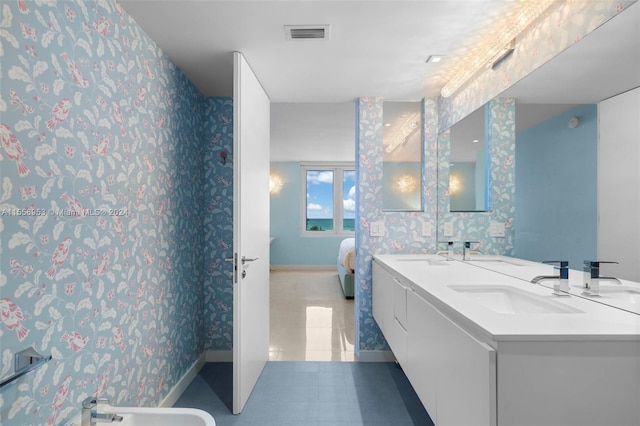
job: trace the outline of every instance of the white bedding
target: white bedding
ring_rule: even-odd
[[[355,247],[355,238],[347,238],[341,242],[338,257],[339,262],[350,272],[354,272],[356,264]]]

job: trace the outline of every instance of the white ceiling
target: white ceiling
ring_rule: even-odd
[[[511,0],[313,1],[300,0],[280,1],[210,0],[188,1],[120,0],[121,4],[206,96],[232,96],[232,51],[238,50],[243,52],[272,100],[272,161],[353,161],[355,157],[355,99],[362,96],[381,96],[388,100],[415,100],[438,95],[456,56],[474,44],[474,35],[499,15],[501,10]],[[640,4],[636,3],[568,49],[502,94],[517,99],[517,130],[522,129],[561,113],[578,104],[594,103],[640,85]],[[285,39],[283,26],[291,24],[331,24],[331,40],[289,41]],[[446,59],[439,64],[426,64],[425,59],[432,54],[447,54]]]
[[[496,19],[511,0],[464,0],[310,1],[300,0],[278,1],[227,1],[211,0],[189,1],[119,0],[121,5],[206,96],[232,96],[232,52],[241,50],[273,102],[348,102],[362,96],[374,95],[397,100],[417,100],[438,95],[445,82],[444,76],[457,54],[472,45],[478,32]],[[309,25],[330,24],[330,40],[286,41],[283,25]],[[446,54],[448,58],[437,64],[425,64],[428,55]]]

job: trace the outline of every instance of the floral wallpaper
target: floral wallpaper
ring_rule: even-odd
[[[425,186],[425,198],[424,213],[383,212],[381,208],[382,150],[382,98],[362,97],[358,103],[359,132],[357,136],[357,171],[360,184],[357,199],[357,210],[361,216],[356,228],[356,236],[359,246],[356,275],[357,288],[356,301],[360,311],[357,315],[356,351],[388,349],[371,313],[371,260],[375,253],[402,253],[433,252],[446,248],[435,241],[470,240],[481,242],[480,250],[486,253],[512,254],[514,246],[515,142],[515,99],[492,99],[525,76],[638,0],[601,0],[591,2],[560,2],[552,7],[517,39],[516,49],[512,57],[495,70],[484,71],[451,97],[425,101],[425,117],[426,161],[423,179]],[[492,162],[490,174],[492,211],[487,213],[449,213],[448,181],[449,177],[449,127],[487,102],[489,106],[489,136]],[[369,237],[368,228],[371,221],[385,221],[386,238]],[[490,221],[505,223],[505,237],[495,238],[489,236]],[[419,222],[423,220],[431,221],[434,237],[423,239],[419,236]],[[444,237],[443,226],[444,222],[453,222],[455,237]]]
[[[490,189],[490,212],[449,212],[450,130],[441,133],[438,140],[438,169],[439,173],[438,190],[438,241],[445,242],[449,240],[454,241],[454,252],[462,252],[462,241],[476,241],[480,243],[478,249],[485,254],[498,254],[513,255],[515,231],[514,217],[515,213],[515,100],[511,98],[496,98],[488,103],[488,116],[486,141],[490,151],[490,177],[487,184]],[[489,237],[489,228],[492,221],[505,224],[505,237]],[[447,221],[453,223],[454,235],[450,237],[444,237],[444,225]],[[442,242],[438,249],[446,250],[446,244]]]
[[[382,204],[382,97],[363,97],[358,103],[357,161],[356,165],[359,183],[356,198],[358,216],[356,227],[356,237],[358,244],[355,303],[358,308],[356,324],[357,352],[389,349],[373,317],[371,300],[372,260],[374,254],[399,254],[434,253],[447,247],[440,247],[437,241],[446,241],[453,238],[443,236],[443,221],[451,221],[458,233],[453,239],[459,241],[468,239],[481,242],[481,249],[486,252],[509,254],[513,248],[514,231],[513,226],[515,188],[514,183],[515,159],[515,103],[513,99],[497,99],[491,102],[489,108],[489,134],[487,139],[491,148],[492,211],[488,213],[448,213],[449,132],[438,135],[438,111],[436,99],[425,99],[423,111],[424,159],[423,182],[423,212],[384,212]],[[488,233],[490,220],[504,222],[506,226],[506,238],[489,238]],[[383,221],[386,229],[386,237],[369,237],[370,222]],[[431,237],[422,237],[421,232],[422,222],[431,222],[433,232]]]
[[[637,1],[638,0],[597,0],[593,1],[558,1],[532,25],[516,38],[516,47],[511,57],[494,70],[489,68],[483,71],[469,83],[452,96],[447,98],[439,98],[439,107],[440,115],[439,130],[443,131],[493,98],[570,46],[578,42],[592,31]]]
[[[90,395],[104,396],[121,405],[157,405],[204,350],[202,231],[202,117],[205,99],[118,4],[111,1],[16,1],[2,1],[0,15],[0,166],[1,170],[0,207],[0,334],[2,341],[0,375],[4,378],[13,373],[13,353],[30,346],[54,358],[43,367],[4,387],[0,394],[0,422],[4,425],[59,425],[79,413],[81,400]],[[209,131],[217,128],[207,120]],[[215,109],[215,102],[206,106]]]
[[[425,99],[423,103],[423,198],[423,212],[383,212],[382,191],[382,157],[383,99],[379,97],[365,97],[358,100],[358,128],[356,150],[356,169],[358,184],[356,191],[356,238],[358,250],[356,274],[356,292],[355,296],[356,316],[356,351],[358,355],[361,350],[383,350],[389,349],[372,315],[371,280],[373,255],[385,253],[398,254],[423,253],[433,253],[436,246],[437,182],[437,107],[435,99]],[[369,237],[370,222],[384,222],[386,229],[385,237]],[[432,237],[422,237],[422,222],[432,222]]]
[[[220,261],[231,252],[231,99],[205,99],[115,1],[45,1],[3,0],[0,6],[0,298],[1,378],[12,374],[14,353],[30,346],[54,358],[44,366],[0,390],[0,423],[4,425],[62,424],[78,413],[82,399],[96,394],[123,405],[157,405],[205,349],[226,350],[231,346],[231,268]],[[487,71],[452,98],[425,101],[424,213],[383,212],[381,204],[382,98],[360,98],[357,155],[358,262],[357,271],[357,351],[388,348],[371,314],[371,257],[377,253],[415,253],[436,251],[436,217],[448,195],[437,187],[438,167],[446,176],[447,134],[438,139],[438,128],[445,129],[635,1],[602,0],[595,2],[563,2],[520,39],[514,57],[493,73]],[[513,154],[510,144],[513,103],[509,99],[492,101],[492,149],[501,158],[490,175],[504,204],[498,205],[495,218],[512,226]],[[451,217],[464,232],[482,234],[482,218]],[[387,238],[369,237],[368,228],[371,221],[385,221]],[[509,252],[513,244],[509,228],[507,239],[486,243],[492,251]],[[433,237],[421,237],[421,221],[433,223]]]
[[[204,292],[205,350],[232,350],[233,336],[233,303],[232,264],[223,260],[233,256],[233,160],[232,152],[233,146],[233,98],[212,98],[207,100],[204,117],[204,139],[206,143],[206,149],[204,153],[204,242],[204,259],[205,265]]]

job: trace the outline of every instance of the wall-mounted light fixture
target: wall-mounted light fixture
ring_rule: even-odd
[[[450,97],[480,71],[486,68],[487,64],[491,66],[504,60],[513,50],[509,51],[509,46],[514,43],[514,39],[556,2],[555,0],[523,0],[512,2],[510,7],[500,16],[498,21],[487,30],[473,46],[473,51],[467,55],[463,54],[454,66],[453,76],[442,89],[441,93],[442,97]],[[515,49],[515,44],[511,47]]]
[[[462,190],[463,186],[461,179],[456,175],[454,174],[450,174],[450,178],[449,193],[451,194],[455,194]]]
[[[280,192],[283,186],[283,182],[282,177],[275,173],[271,173],[269,179],[269,190],[270,194],[276,194]]]
[[[407,193],[412,192],[416,190],[418,186],[418,181],[416,177],[410,174],[403,174],[398,176],[396,180],[396,184],[399,192],[403,193]]]

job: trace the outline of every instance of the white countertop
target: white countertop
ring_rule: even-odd
[[[514,262],[523,262],[520,266],[499,263],[506,272],[499,273],[486,268],[494,268],[493,264],[482,267],[456,260],[446,261],[444,257],[436,255],[375,255],[374,260],[410,287],[419,295],[454,320],[469,327],[471,331],[484,335],[494,341],[582,341],[589,340],[608,341],[640,341],[640,315],[618,309],[575,296],[565,297],[554,296],[551,289],[526,281],[537,275],[550,275],[555,271],[549,266],[495,255],[494,259],[507,259]],[[452,289],[448,285],[495,285],[512,287],[532,293],[552,302],[563,304],[581,311],[576,313],[513,314],[498,313],[485,307],[466,295]],[[437,265],[430,265],[417,259],[427,259],[439,261]],[[510,274],[514,268],[525,268],[516,273]],[[574,274],[576,280],[581,281],[581,275]],[[572,284],[578,285],[578,281],[571,280]]]
[[[640,315],[640,308],[639,297],[630,298],[620,293],[614,293],[606,291],[626,288],[640,291],[640,283],[626,280],[620,280],[620,285],[610,281],[600,281],[601,295],[596,297],[584,295],[584,272],[581,270],[569,269],[569,276],[570,294],[631,312]],[[558,275],[558,271],[551,265],[544,264],[506,256],[471,255],[471,261],[463,261],[469,264],[530,282],[533,278],[539,275]],[[542,286],[552,288],[554,283],[551,279],[538,283]],[[462,255],[457,255],[453,258],[462,262]],[[495,259],[501,262],[490,262]]]

